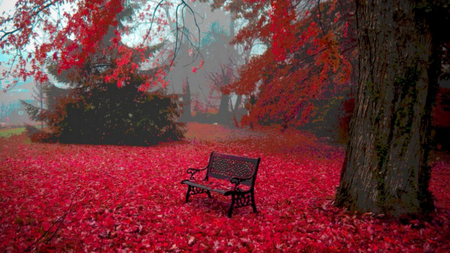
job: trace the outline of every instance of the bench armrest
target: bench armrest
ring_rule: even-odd
[[[235,177],[231,178],[230,181],[231,183],[235,184],[234,189],[236,192],[238,189],[238,187],[241,182],[249,180],[253,178],[253,176],[251,177],[245,178]]]
[[[198,172],[199,172],[203,171],[207,169],[207,167],[206,167],[202,169],[190,168],[187,169],[187,173],[191,175],[190,178],[190,180],[193,180],[194,179],[194,175]]]

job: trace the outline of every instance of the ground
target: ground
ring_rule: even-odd
[[[370,214],[356,214],[334,207],[333,203],[344,155],[344,147],[325,143],[308,133],[289,130],[283,133],[262,129],[256,131],[244,130],[232,130],[216,125],[190,124],[186,140],[149,147],[42,144],[28,142],[25,135],[14,135],[8,138],[0,137],[0,252],[40,251],[89,252],[140,252],[144,251],[167,252],[246,252],[250,251],[265,252],[450,252],[450,164],[444,152],[433,157],[431,187],[436,199],[436,211],[429,220],[400,221]],[[215,194],[211,200],[205,195],[192,196],[189,203],[184,203],[187,187],[179,183],[188,177],[185,170],[189,167],[205,167],[211,151],[262,158],[255,188],[257,213],[252,213],[251,206],[234,210],[232,219],[226,217],[230,198]]]

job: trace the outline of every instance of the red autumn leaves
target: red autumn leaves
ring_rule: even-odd
[[[381,252],[428,251],[442,252],[450,250],[449,192],[449,163],[441,161],[434,164],[431,186],[437,200],[437,212],[430,221],[414,221],[404,224],[371,215],[356,215],[334,207],[332,203],[343,159],[343,149],[321,143],[313,137],[292,131],[282,134],[266,131],[254,132],[249,136],[242,130],[231,131],[219,126],[190,124],[187,141],[148,147],[97,146],[23,143],[22,137],[0,138],[0,248],[8,252],[25,251],[115,251],[223,251],[227,252],[268,251],[292,251],[305,250],[333,252],[377,251]],[[250,208],[236,209],[232,219],[225,218],[230,199],[217,194],[212,199],[201,195],[194,196],[188,204],[184,203],[185,188],[179,181],[187,178],[186,169],[190,167],[204,167],[207,163],[209,152],[214,151],[263,158],[256,183],[256,201],[259,213],[253,214]]]

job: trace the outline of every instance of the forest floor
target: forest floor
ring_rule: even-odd
[[[335,207],[333,203],[345,152],[344,147],[325,143],[308,133],[290,130],[283,133],[262,129],[256,131],[228,129],[219,125],[189,124],[186,140],[146,147],[52,144],[29,143],[24,134],[0,138],[0,252],[47,252],[51,251],[64,252],[196,252],[450,252],[450,163],[444,152],[433,156],[431,188],[435,196],[436,211],[429,220],[412,220],[404,222],[370,214],[357,214]],[[179,183],[188,178],[185,170],[189,167],[204,168],[212,151],[262,158],[256,182],[256,203],[259,213],[253,213],[250,207],[235,209],[232,218],[226,218],[230,198],[215,194],[210,198],[201,195],[191,196],[190,203],[185,203],[186,186]]]

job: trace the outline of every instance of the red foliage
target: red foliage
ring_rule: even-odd
[[[289,0],[272,0],[271,3],[272,10],[271,21],[271,30],[273,38],[272,39],[272,53],[276,56],[277,60],[282,61],[286,60],[286,50],[296,48],[291,43],[296,42],[295,30],[295,26],[292,24],[295,19],[295,13],[292,8],[291,1]]]
[[[105,75],[106,82],[114,82],[120,87],[127,83],[129,74],[134,72],[149,58],[146,52],[148,48],[150,33],[147,28],[147,34],[140,44],[129,49],[121,43],[123,35],[128,35],[131,28],[118,25],[121,12],[130,13],[131,4],[144,4],[144,2],[134,3],[121,0],[54,0],[50,1],[36,0],[18,0],[11,14],[3,13],[0,17],[0,25],[5,28],[0,34],[0,47],[3,53],[13,57],[9,62],[14,68],[3,71],[2,75],[10,74],[25,79],[32,76],[37,82],[44,82],[48,80],[47,74],[43,69],[51,63],[56,64],[59,72],[76,68],[80,69],[98,62],[100,66],[111,66],[115,70]],[[147,88],[152,85],[160,85],[164,87],[167,83],[164,79],[165,72],[155,69],[156,73],[144,84]],[[105,49],[104,40],[105,36],[112,28],[116,29],[108,44],[108,48]],[[167,20],[158,18],[153,21],[163,27],[167,24]],[[115,53],[112,62],[105,63],[113,51]],[[159,69],[164,66],[155,63]],[[105,57],[99,57],[98,53],[102,53]],[[148,14],[147,18],[151,19],[152,15]],[[158,32],[162,29],[158,27]],[[103,52],[99,52],[102,47]],[[171,5],[166,3],[162,5]]]
[[[282,136],[263,130],[248,135],[242,130],[231,131],[219,126],[190,125],[187,141],[144,148],[138,147],[71,145],[24,143],[23,135],[0,140],[0,249],[5,252],[21,252],[27,249],[34,251],[80,252],[127,251],[177,251],[276,252],[283,251],[356,252],[361,251],[390,252],[448,252],[450,248],[450,212],[449,163],[441,161],[434,164],[431,187],[436,197],[437,212],[430,221],[412,221],[407,224],[374,216],[349,213],[332,205],[334,193],[337,186],[344,153],[342,149],[322,144],[312,136],[288,130]],[[230,199],[219,195],[213,195],[213,199],[197,194],[188,204],[184,203],[185,187],[179,182],[187,177],[186,168],[205,166],[212,150],[222,152],[263,158],[256,183],[256,201],[259,213],[253,214],[250,208],[236,209],[231,220],[225,216]]]
[[[255,56],[245,65],[240,70],[240,79],[235,82],[233,88],[237,93],[247,95],[255,93],[257,98],[254,104],[249,105],[250,117],[241,122],[280,123],[285,127],[290,124],[302,125],[308,121],[319,100],[324,101],[343,93],[351,84],[352,61],[356,58],[354,22],[348,14],[354,7],[354,2],[345,2],[331,1],[302,3],[289,0],[261,1],[258,5],[251,1],[251,6],[237,11],[250,22],[242,29],[241,28],[233,43],[250,46],[257,40],[262,42],[269,47],[262,55]],[[240,0],[236,0],[229,4],[230,8]],[[254,11],[248,11],[250,7]]]

